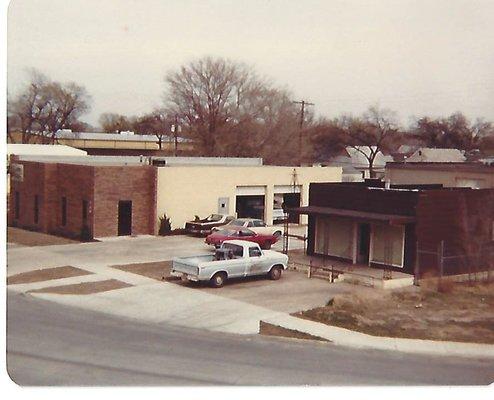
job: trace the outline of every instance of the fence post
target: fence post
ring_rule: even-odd
[[[311,278],[312,268],[312,258],[309,263],[308,276],[308,278]]]
[[[415,286],[419,286],[419,276],[420,272],[419,257],[419,243],[420,242],[416,241],[416,250],[414,268],[414,284]]]
[[[304,232],[303,241],[304,239],[304,255],[307,255],[307,236]]]
[[[441,240],[441,241],[438,248],[438,252],[439,270],[439,283],[441,283],[444,272],[444,240]]]

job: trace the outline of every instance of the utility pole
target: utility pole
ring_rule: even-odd
[[[305,112],[305,107],[308,106],[313,106],[316,104],[308,102],[304,100],[300,100],[302,101],[293,101],[293,103],[302,105],[301,106],[300,120],[299,127],[299,144],[298,148],[299,154],[299,164],[301,167],[302,161],[302,143],[303,127]]]
[[[175,158],[177,156],[178,144],[178,115],[176,114],[175,113],[173,130],[174,136],[174,154]]]

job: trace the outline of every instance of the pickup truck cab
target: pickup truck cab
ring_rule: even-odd
[[[288,256],[284,254],[269,250],[262,250],[257,243],[240,240],[229,240],[222,243],[221,247],[213,254],[200,255],[173,259],[171,275],[180,277],[186,280],[200,282],[209,282],[212,286],[217,288],[223,286],[227,279],[266,274],[271,280],[277,280],[281,277],[282,271],[287,269],[288,265]]]

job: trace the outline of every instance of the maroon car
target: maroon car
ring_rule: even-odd
[[[255,242],[259,244],[262,249],[268,249],[277,241],[279,237],[274,235],[268,234],[257,233],[249,229],[245,228],[241,228],[229,229],[223,228],[208,235],[205,240],[206,243],[213,246],[218,247],[226,240],[232,240],[237,239]]]

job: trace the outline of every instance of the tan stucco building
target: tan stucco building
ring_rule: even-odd
[[[494,165],[490,165],[477,162],[442,163],[438,162],[431,163],[423,162],[411,163],[413,162],[406,162],[404,163],[389,163],[386,165],[385,180],[393,185],[408,184],[440,184],[446,187],[468,187],[481,189],[488,188],[494,188]]]
[[[342,171],[340,167],[296,167],[274,166],[209,166],[193,165],[185,166],[176,165],[159,167],[157,175],[157,216],[165,214],[170,217],[173,228],[183,227],[186,221],[193,219],[195,215],[204,217],[212,213],[235,215],[240,217],[255,216],[263,219],[270,225],[273,221],[273,208],[276,203],[285,202],[295,206],[308,204],[309,184],[313,182],[341,182]],[[256,206],[259,212],[249,215],[249,209],[255,211]],[[307,223],[304,215],[300,222]]]

